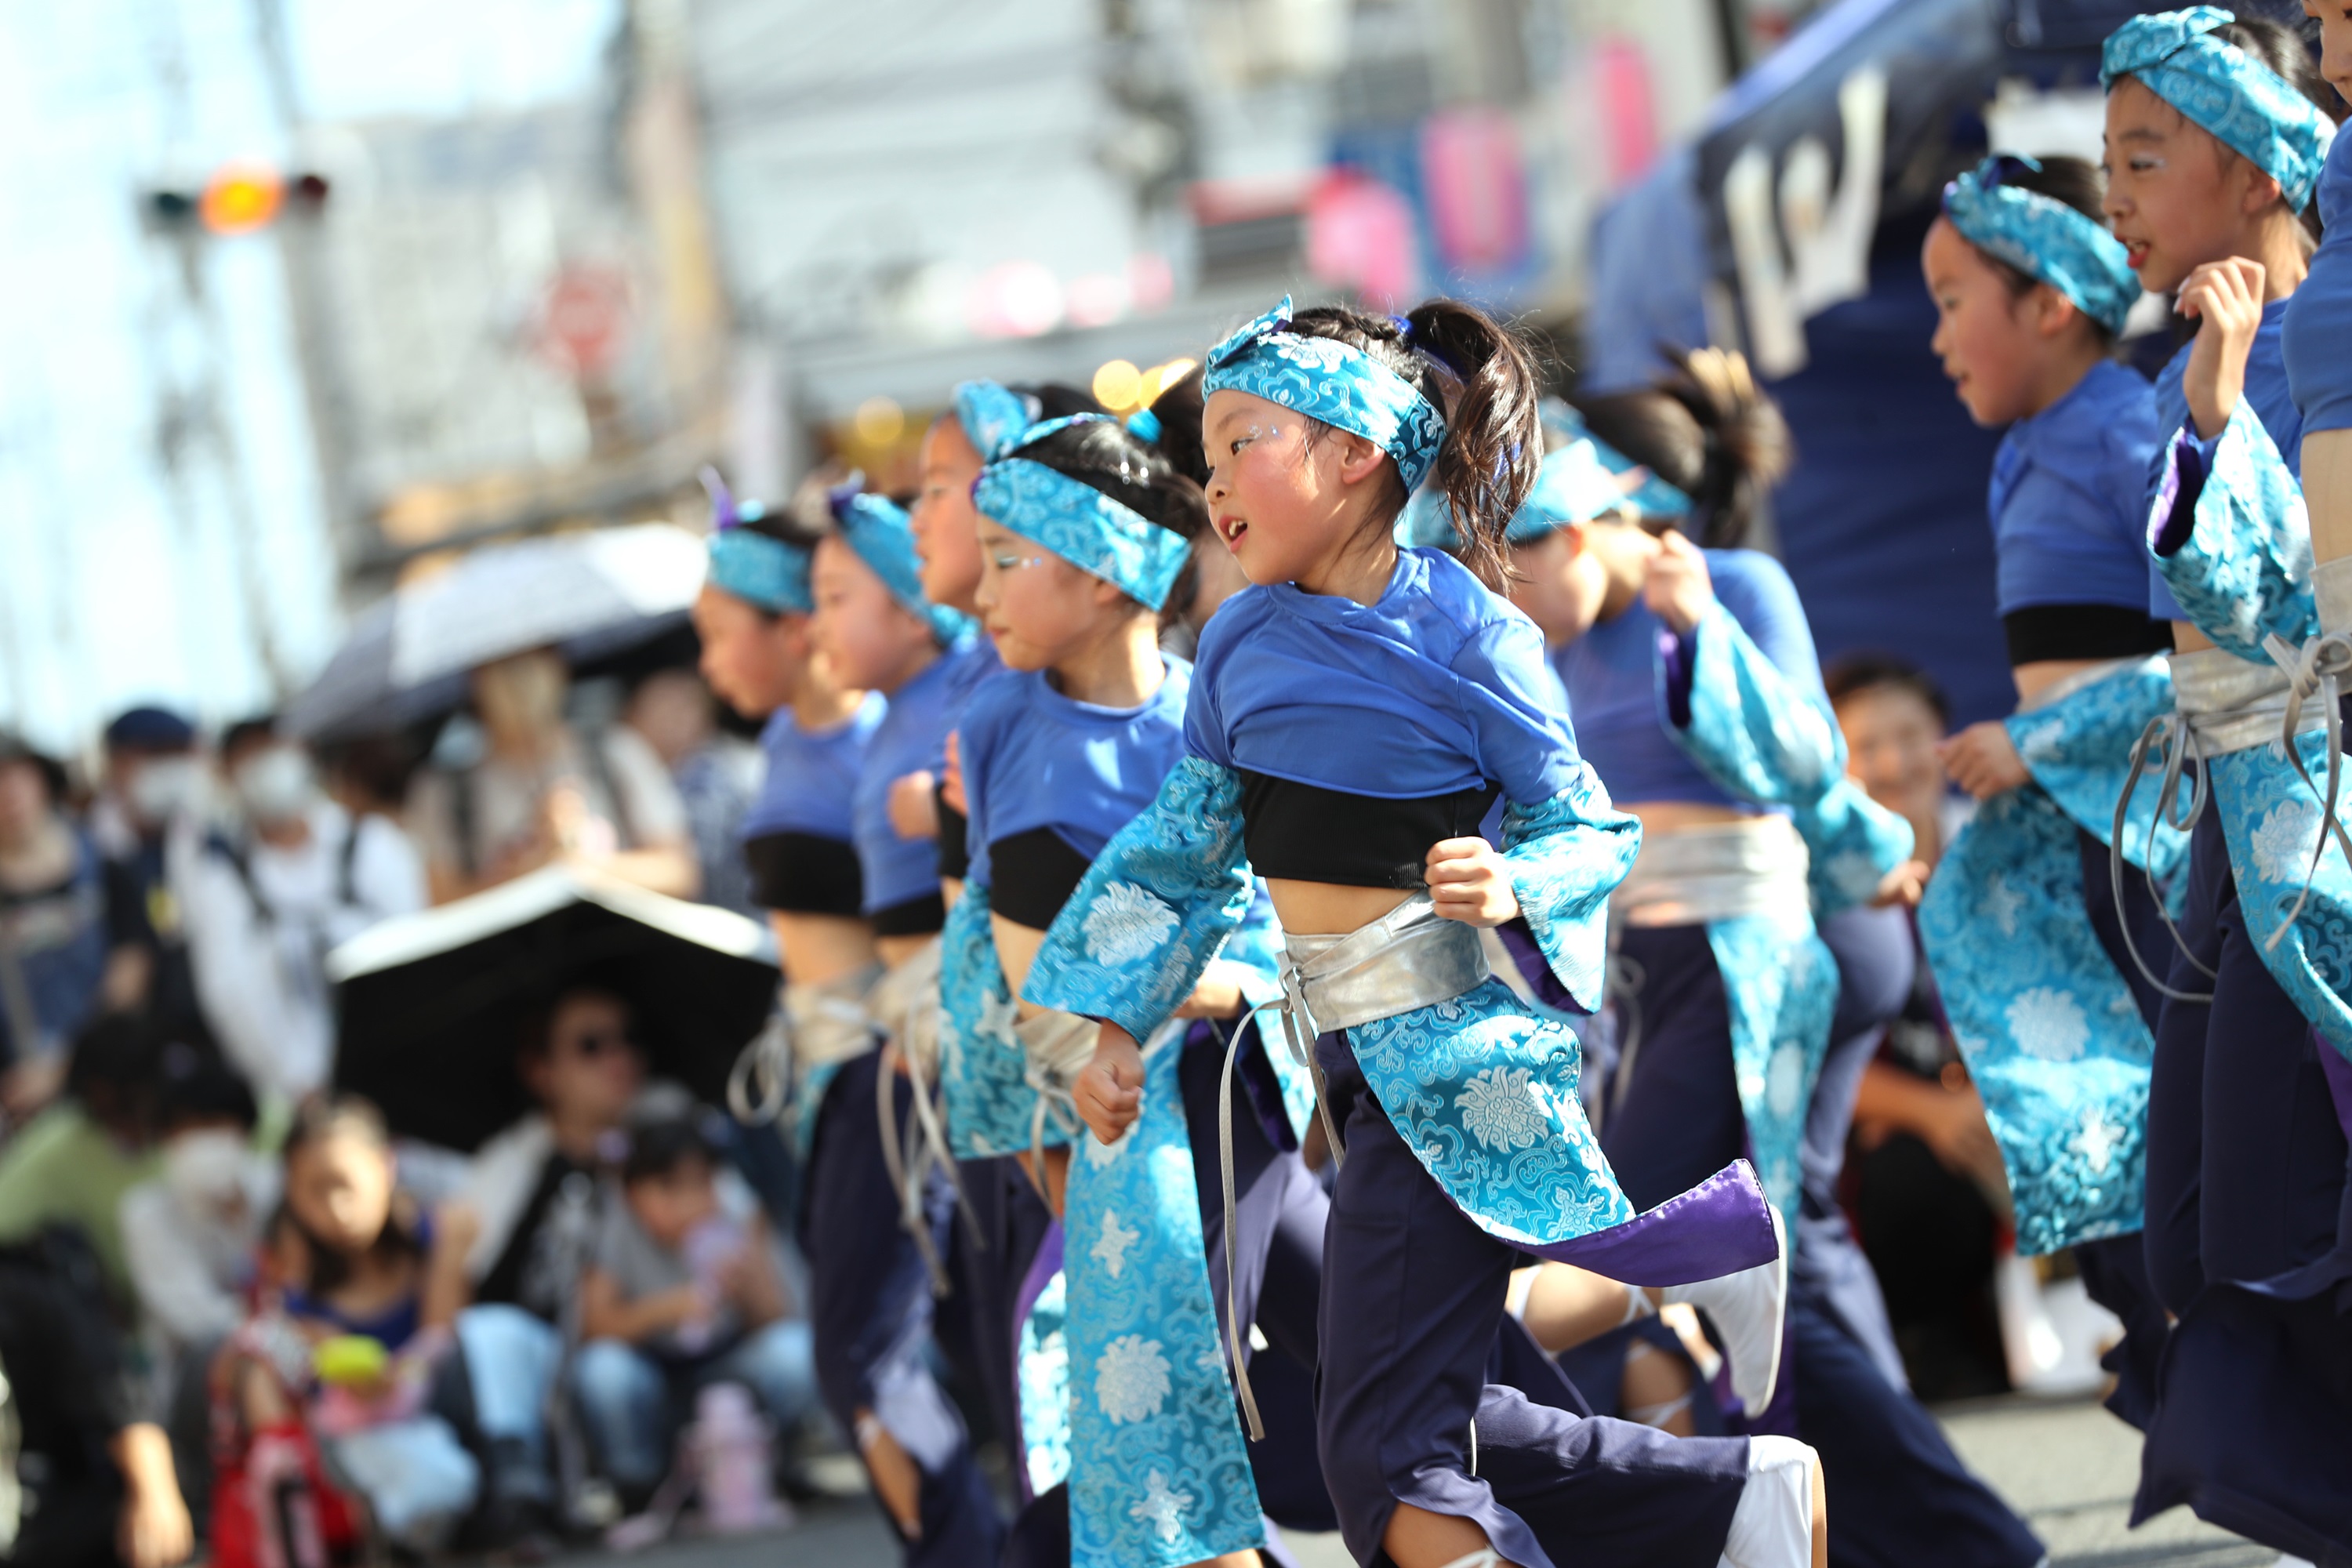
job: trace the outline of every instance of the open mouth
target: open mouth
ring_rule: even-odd
[[[1240,542],[1249,527],[1245,520],[1221,515],[1213,520],[1213,525],[1217,533],[1230,550],[1237,550]]]
[[[2148,257],[2150,247],[2147,242],[2126,240],[2124,244],[2126,251],[2127,265],[2135,270],[2142,269]]]

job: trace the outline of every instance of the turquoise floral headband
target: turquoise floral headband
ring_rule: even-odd
[[[709,541],[708,580],[711,584],[770,614],[811,615],[814,606],[809,581],[811,552],[743,526],[766,515],[757,501],[737,502],[715,468],[706,467],[699,477],[711,500],[713,531]]]
[[[1588,432],[1574,409],[1547,408],[1546,425],[1571,437],[1545,457],[1532,492],[1505,530],[1507,542],[1524,542],[1624,509],[1644,517],[1677,518],[1688,515],[1693,504],[1686,493],[1651,474]],[[1397,531],[1401,542],[1442,548],[1457,548],[1459,540],[1451,511],[1438,491],[1423,489],[1409,503]]]
[[[1037,415],[1034,406],[1024,397],[992,381],[976,380],[961,383],[954,390],[953,405],[961,427],[984,462],[993,462],[1020,443]]]
[[[2062,202],[2008,183],[2019,171],[2041,171],[2039,160],[2000,154],[1948,184],[1942,209],[1958,233],[1979,249],[2058,290],[2111,333],[2119,335],[2142,290],[2124,247],[2105,226]]]
[[[1279,305],[1240,329],[1210,352],[1202,395],[1231,389],[1257,396],[1372,441],[1394,458],[1408,491],[1417,489],[1432,467],[1446,433],[1443,416],[1414,387],[1378,360],[1338,340],[1292,333],[1293,303],[1287,295]]]
[[[2253,57],[2210,34],[2236,18],[2230,12],[2207,5],[2183,10],[2138,16],[2117,30],[2105,42],[2101,83],[2107,89],[2122,76],[2132,75],[2179,111],[2278,181],[2290,208],[2299,214],[2309,203],[2336,128],[2305,96]]]
[[[1112,584],[1154,611],[1160,609],[1190,554],[1190,542],[1100,490],[1048,466],[1016,455],[991,463],[974,484],[976,509],[1003,526]],[[1061,428],[1098,419],[1099,416],[1080,416],[1033,426],[1021,444],[1024,447]],[[1144,415],[1128,420],[1129,430],[1150,438],[1138,425]]]
[[[974,626],[971,618],[951,608],[933,604],[924,596],[920,582],[920,570],[907,511],[883,498],[866,493],[845,493],[845,488],[830,498],[841,538],[883,582],[896,601],[928,624],[943,647],[961,641]]]

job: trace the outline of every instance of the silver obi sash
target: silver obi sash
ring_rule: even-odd
[[[1629,926],[1648,927],[1700,924],[1748,915],[1774,914],[1810,908],[1807,850],[1792,824],[1784,816],[1760,816],[1727,823],[1703,825],[1644,834],[1634,865],[1610,900],[1612,919]]]
[[[801,1088],[814,1071],[848,1061],[874,1048],[877,1042],[865,1002],[877,971],[867,966],[824,983],[784,984],[779,1006],[760,1036],[745,1047],[731,1068],[728,1088],[729,1106],[738,1120],[749,1124],[766,1124],[780,1115],[789,1092]]]
[[[1312,1061],[1307,1045],[1317,1037],[1450,1000],[1481,985],[1492,973],[1476,928],[1438,915],[1426,892],[1414,894],[1381,918],[1346,934],[1286,934],[1281,979],[1294,1049],[1304,1061]]]
[[[2273,664],[2254,663],[2219,648],[2171,654],[2170,665],[2179,714],[2187,725],[2198,756],[2218,756],[2278,742],[2283,738],[2293,681],[2288,673]],[[2298,717],[2297,732],[2324,729],[2326,716],[2315,703]]]

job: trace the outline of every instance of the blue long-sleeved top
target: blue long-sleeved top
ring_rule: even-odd
[[[1997,451],[1989,489],[1989,508],[1997,552],[1998,607],[2001,614],[2043,605],[2097,604],[2140,609],[2148,600],[2143,501],[2158,442],[2155,390],[2137,372],[2111,362],[2100,362],[2052,406],[2011,426]]]
[[[887,710],[872,733],[853,803],[854,838],[862,874],[864,910],[868,916],[940,891],[937,850],[931,838],[903,838],[889,820],[890,786],[904,775],[937,768],[951,722],[950,703],[965,662],[975,655],[969,642],[946,651],[889,697]]]
[[[870,693],[848,719],[821,731],[803,730],[788,707],[773,715],[762,730],[760,742],[766,765],[760,793],[740,824],[740,837],[748,840],[776,833],[798,833],[845,842],[853,838],[855,798],[873,735],[883,721],[888,703],[878,694]]]

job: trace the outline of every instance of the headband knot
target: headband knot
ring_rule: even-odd
[[[708,542],[707,582],[771,615],[811,615],[815,607],[810,584],[811,551],[746,526],[765,517],[765,509],[757,501],[737,502],[715,468],[706,466],[698,475],[711,500],[712,531]]]

